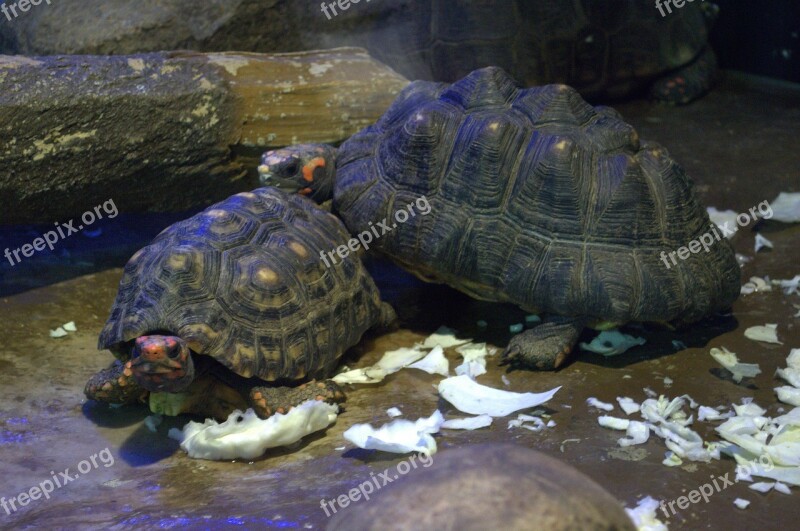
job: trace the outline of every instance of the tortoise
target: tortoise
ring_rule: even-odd
[[[376,234],[370,245],[423,280],[445,283],[480,300],[512,303],[529,312],[546,314],[543,323],[512,338],[503,356],[506,361],[531,368],[553,369],[563,365],[584,327],[605,328],[631,322],[655,322],[679,327],[728,308],[739,294],[740,272],[730,243],[716,233],[685,172],[658,143],[640,140],[635,129],[610,107],[588,105],[575,90],[563,84],[522,89],[500,68],[479,69],[452,85],[418,81],[405,88],[381,118],[343,143],[338,149],[323,145],[299,145],[266,152],[258,169],[261,181],[325,202],[333,189],[332,207],[353,235]],[[709,248],[676,261],[676,250],[713,231],[717,234]],[[433,214],[423,216],[397,215],[423,197]],[[373,230],[382,218],[381,231]]]
[[[389,530],[446,529],[483,530],[490,529],[527,530],[535,529],[632,531],[636,528],[619,501],[595,481],[566,463],[540,452],[515,444],[480,444],[442,451],[434,457],[419,456],[405,463],[408,473],[395,479],[387,478],[392,483],[371,494],[372,486],[367,480],[359,487],[369,498],[368,502],[352,496],[348,507],[343,507],[334,500],[322,500],[321,509],[332,518],[326,530]]]
[[[332,380],[314,381],[331,375],[344,351],[356,344],[368,329],[389,325],[395,317],[392,307],[380,300],[378,289],[356,255],[324,267],[317,255],[350,239],[341,221],[299,194],[287,194],[271,187],[235,195],[188,219],[169,226],[148,245],[134,254],[127,264],[108,320],[99,337],[98,348],[111,350],[118,360],[91,378],[84,389],[87,398],[110,403],[129,403],[142,400],[150,393],[188,393],[196,383],[194,394],[210,392],[207,380],[209,375],[240,393],[262,419],[310,399],[344,401],[344,394]],[[229,398],[228,414],[237,403]],[[210,414],[222,416],[212,404]],[[290,385],[305,382],[299,388]]]
[[[501,3],[469,0],[399,0],[394,2],[358,6],[358,11],[351,9],[339,24],[350,29],[332,27],[336,19],[312,26],[308,33],[324,32],[326,45],[364,45],[376,57],[410,79],[454,82],[480,67],[499,66],[528,86],[556,83],[572,85],[586,98],[595,101],[619,100],[649,90],[650,96],[666,103],[685,104],[705,93],[712,86],[717,70],[716,56],[708,43],[709,31],[720,9],[711,2],[687,3],[679,10],[667,2],[648,3],[635,0],[573,0],[544,1],[516,0]]]

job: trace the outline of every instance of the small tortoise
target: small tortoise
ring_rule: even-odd
[[[307,382],[301,387],[287,387],[289,383],[330,376],[344,351],[357,343],[367,329],[390,324],[396,314],[388,304],[381,302],[377,288],[357,256],[324,267],[317,255],[350,239],[342,222],[305,198],[269,187],[233,196],[188,219],[167,228],[128,262],[109,318],[99,337],[99,349],[109,348],[118,359],[109,369],[101,371],[88,382],[84,393],[91,399],[114,403],[128,403],[144,399],[148,392],[177,393],[190,390],[191,383],[205,379],[198,392],[208,392],[208,375],[243,394],[259,416],[265,418],[309,399],[344,400],[344,395],[333,381]],[[212,403],[207,411],[193,411],[221,416]]]
[[[683,169],[656,143],[640,141],[637,134],[612,108],[590,106],[570,86],[552,85],[521,90],[502,69],[486,67],[451,85],[417,81],[405,88],[379,121],[348,139],[338,150],[325,145],[298,145],[265,153],[259,170],[261,181],[326,201],[333,187],[333,208],[353,234],[369,232],[380,219],[389,220],[371,245],[423,280],[444,282],[478,299],[513,303],[530,312],[548,314],[542,324],[512,338],[504,358],[532,368],[553,369],[563,364],[585,326],[605,327],[634,321],[687,324],[729,307],[738,295],[740,274],[732,247],[725,238],[715,240],[706,253],[693,251],[685,260],[669,260],[668,254],[711,232],[713,226]],[[433,213],[425,216],[392,216],[417,199],[426,198]]]
[[[374,492],[368,501],[361,500],[344,507],[323,500],[320,508],[332,518],[326,530],[418,530],[422,529],[481,530],[494,529],[527,531],[535,529],[553,531],[634,531],[635,527],[618,500],[592,479],[565,463],[540,452],[514,444],[482,444],[442,451],[433,457],[420,456],[408,473],[394,480],[387,486]],[[365,483],[361,483],[362,492],[367,491]]]

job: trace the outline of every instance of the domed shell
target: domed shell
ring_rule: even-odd
[[[341,221],[299,195],[288,195],[270,187],[233,196],[186,220],[168,227],[127,262],[111,314],[99,338],[99,348],[109,348],[119,357],[126,360],[132,339],[152,333],[168,333],[185,339],[193,351],[212,356],[239,375],[267,380],[325,377],[331,373],[343,351],[357,343],[364,332],[377,323],[381,315],[379,292],[357,256],[329,259],[327,268],[319,255],[346,243],[350,237]]]
[[[386,218],[395,225],[373,245],[422,278],[445,282],[478,299],[513,302],[529,311],[616,321],[692,321],[729,306],[739,293],[739,269],[728,241],[717,237],[709,248],[676,263],[662,258],[713,229],[706,212],[695,196],[690,179],[659,144],[640,142],[636,131],[611,108],[590,106],[571,88],[559,84],[521,90],[502,69],[486,67],[451,85],[426,82],[410,83],[377,123],[345,142],[339,150],[334,206],[353,234],[368,229],[370,223]],[[430,204],[430,215],[392,217],[424,196]]]

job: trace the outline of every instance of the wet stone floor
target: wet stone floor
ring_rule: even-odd
[[[351,387],[344,410],[333,426],[286,449],[273,450],[253,462],[212,462],[188,458],[166,434],[170,427],[181,427],[187,419],[166,419],[153,433],[142,423],[149,413],[144,406],[113,409],[86,403],[81,391],[89,375],[110,362],[110,353],[96,351],[96,341],[115,294],[122,269],[95,265],[94,272],[28,290],[23,268],[59,279],[59,260],[42,257],[3,271],[5,293],[0,299],[0,496],[12,497],[66,471],[73,480],[10,514],[0,507],[0,528],[322,528],[327,521],[319,500],[331,499],[403,460],[404,456],[357,449],[341,436],[355,422],[388,423],[387,409],[397,405],[409,420],[430,415],[438,406],[447,417],[464,416],[437,396],[434,385],[442,378],[414,370],[401,370],[378,385]],[[622,449],[615,442],[622,435],[597,424],[598,410],[586,406],[588,396],[612,403],[618,395],[643,401],[645,386],[672,398],[686,393],[705,406],[727,405],[751,396],[773,416],[777,410],[775,369],[784,366],[790,347],[800,347],[797,312],[800,296],[774,291],[739,298],[731,315],[711,319],[679,332],[647,327],[626,330],[647,339],[647,343],[613,359],[586,352],[558,373],[508,372],[489,357],[488,372],[477,380],[500,389],[538,392],[564,386],[546,407],[558,425],[540,432],[507,429],[507,419],[497,419],[490,428],[473,431],[444,431],[436,436],[440,450],[484,442],[515,442],[560,458],[596,480],[626,505],[632,506],[644,495],[670,501],[735,468],[730,458],[669,468],[661,464],[666,450],[662,440],[654,436],[645,444]],[[637,102],[616,106],[644,137],[662,142],[694,179],[703,201],[718,208],[744,211],[781,191],[800,192],[800,94],[730,75],[719,89],[692,107],[676,109]],[[350,367],[371,365],[387,350],[413,345],[444,323],[470,337],[504,347],[509,338],[508,326],[521,321],[522,313],[513,308],[476,302],[445,287],[420,284],[385,264],[372,264],[378,283],[403,316],[404,327],[386,335],[368,337],[346,357]],[[799,492],[759,494],[736,483],[668,519],[670,529],[786,529],[800,518]],[[800,227],[763,221],[757,228],[774,243],[774,250],[753,254],[754,232],[748,228],[733,239],[737,252],[755,258],[743,268],[743,280],[755,275],[786,279],[800,273]],[[737,385],[707,352],[722,345],[763,369],[761,375]],[[744,338],[745,327],[777,322],[782,345],[761,344]],[[49,338],[48,331],[68,321],[75,321],[78,331],[58,339]],[[712,422],[693,424],[704,440],[716,440]],[[752,501],[746,510],[738,510],[732,503],[738,496]],[[452,349],[446,351],[452,369],[461,360]],[[490,323],[484,332],[475,327],[480,318]],[[682,341],[687,347],[676,352],[672,340]]]

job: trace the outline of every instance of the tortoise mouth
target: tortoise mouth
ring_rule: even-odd
[[[137,337],[131,352],[131,367],[135,380],[141,387],[154,392],[178,392],[183,390],[191,384],[195,374],[191,351],[183,340],[175,336],[155,335]]]

